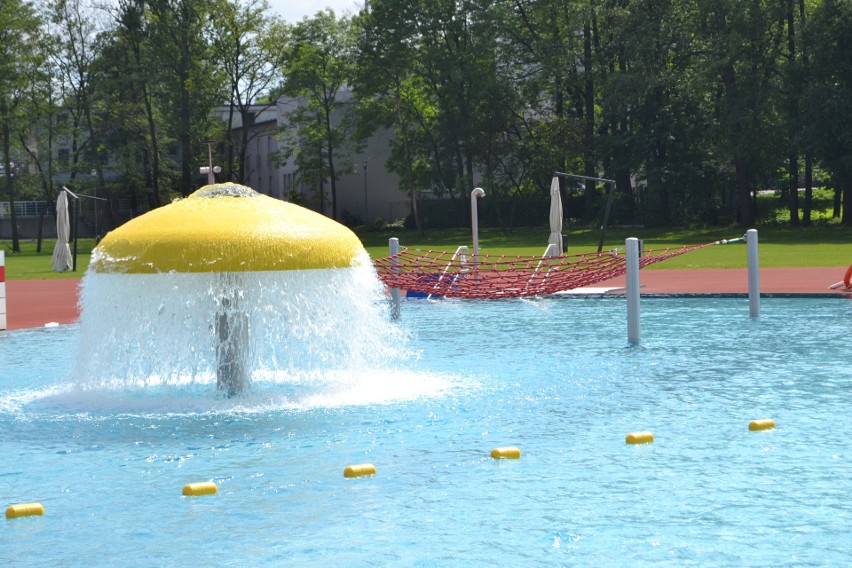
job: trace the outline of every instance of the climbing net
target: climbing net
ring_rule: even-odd
[[[379,277],[388,288],[396,288],[436,296],[478,299],[497,299],[547,295],[594,284],[626,274],[626,254],[620,250],[559,256],[532,256],[482,255],[477,259],[468,254],[405,249],[394,255],[374,261]],[[711,243],[645,251],[640,257],[638,265],[642,268],[708,246],[733,241],[716,241]]]

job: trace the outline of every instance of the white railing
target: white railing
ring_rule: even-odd
[[[42,211],[46,211],[47,205],[46,201],[15,201],[15,213],[16,217],[38,217]],[[7,201],[0,201],[0,218],[11,218],[11,212],[10,203]]]
[[[453,277],[453,283],[458,278],[460,273],[467,272],[466,265],[470,256],[470,249],[466,246],[459,246],[449,262],[440,275],[433,289],[437,289],[440,284],[447,274],[454,266],[458,266],[460,269],[459,273],[455,274]],[[431,299],[432,294],[428,294],[427,299]]]

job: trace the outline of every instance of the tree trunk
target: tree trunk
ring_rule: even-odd
[[[180,69],[179,73],[180,87],[179,113],[180,129],[178,136],[179,145],[181,153],[181,184],[180,191],[183,196],[188,196],[192,191],[192,181],[191,166],[192,162],[191,143],[191,115],[189,86],[190,76],[190,50],[188,34],[188,29],[180,39]]]
[[[332,111],[332,107],[326,106],[324,117],[325,121],[325,128],[327,144],[326,159],[329,172],[329,176],[331,189],[332,213],[332,219],[338,220],[337,207],[337,193],[336,178],[333,155],[334,151],[332,126],[330,116]]]
[[[739,211],[739,218],[740,224],[743,228],[747,229],[752,227],[754,223],[754,211],[749,180],[749,176],[747,167],[741,158],[735,158],[736,183],[737,187]]]
[[[810,155],[806,153],[805,158],[805,180],[804,178],[805,187],[804,200],[802,212],[802,222],[803,226],[811,226],[812,199],[813,195],[813,171],[812,159]]]
[[[790,217],[790,226],[799,227],[798,182],[799,174],[798,159],[799,116],[798,107],[798,88],[791,86],[793,92],[790,95],[790,107],[791,116],[787,118],[790,122],[790,135],[791,152],[789,158],[789,174],[790,180],[788,202]],[[796,0],[788,0],[787,13],[788,47],[788,61],[791,68],[795,67],[796,61],[795,20],[795,12],[794,7]]]
[[[834,190],[832,218],[840,218],[841,212],[841,204],[842,188],[843,180],[835,178],[834,182],[835,186]]]
[[[596,177],[593,147],[594,143],[594,128],[595,124],[594,107],[594,85],[592,51],[591,25],[587,20],[584,24],[584,55],[583,59],[584,73],[584,134],[583,138],[584,148],[584,175],[590,177]],[[584,217],[588,222],[594,218],[592,205],[594,200],[596,185],[594,181],[589,180],[585,182],[584,207]]]
[[[400,128],[403,145],[405,166],[407,171],[407,177],[410,185],[413,173],[412,160],[410,152],[406,122],[402,114],[401,101],[400,84],[397,82],[396,97],[396,107],[397,123]],[[416,194],[416,189],[412,186],[409,191],[411,206],[411,210],[419,236],[426,235],[420,217]]]
[[[12,249],[16,254],[21,252],[17,227],[17,222],[15,208],[15,180],[10,156],[11,142],[10,127],[8,122],[9,116],[7,104],[4,102],[0,104],[0,116],[4,117],[2,128],[2,144],[4,159],[5,181],[6,188],[9,201],[12,242]]]
[[[788,202],[790,217],[790,225],[793,227],[799,227],[799,220],[798,191],[799,170],[798,163],[798,155],[794,150],[789,157],[789,164],[788,168],[789,176],[789,189]]]
[[[159,167],[159,146],[153,107],[148,83],[143,78],[141,87],[146,119],[150,141],[150,171],[146,166],[142,169],[148,179],[151,189],[151,196],[150,201],[155,207],[159,207],[161,203],[159,181],[160,174]],[[142,69],[142,60],[141,47],[135,40],[132,45],[132,49],[135,62],[137,69]],[[135,208],[132,213],[135,215]]]

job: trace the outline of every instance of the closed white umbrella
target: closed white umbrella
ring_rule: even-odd
[[[54,250],[52,260],[53,270],[57,272],[64,272],[72,269],[73,265],[72,256],[69,245],[70,235],[70,226],[68,206],[68,197],[64,190],[59,192],[56,208],[57,218],[57,239]]]
[[[549,218],[550,228],[551,232],[548,241],[549,244],[553,244],[557,246],[557,256],[562,254],[563,248],[562,232],[563,218],[563,211],[561,197],[559,187],[559,181],[558,177],[554,176],[551,183],[550,194],[551,198]]]

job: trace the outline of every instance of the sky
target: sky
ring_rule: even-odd
[[[330,8],[340,15],[357,13],[364,4],[363,0],[268,0],[269,2],[271,11],[279,15],[285,20],[291,23],[301,21],[304,17],[311,16],[326,8]]]

